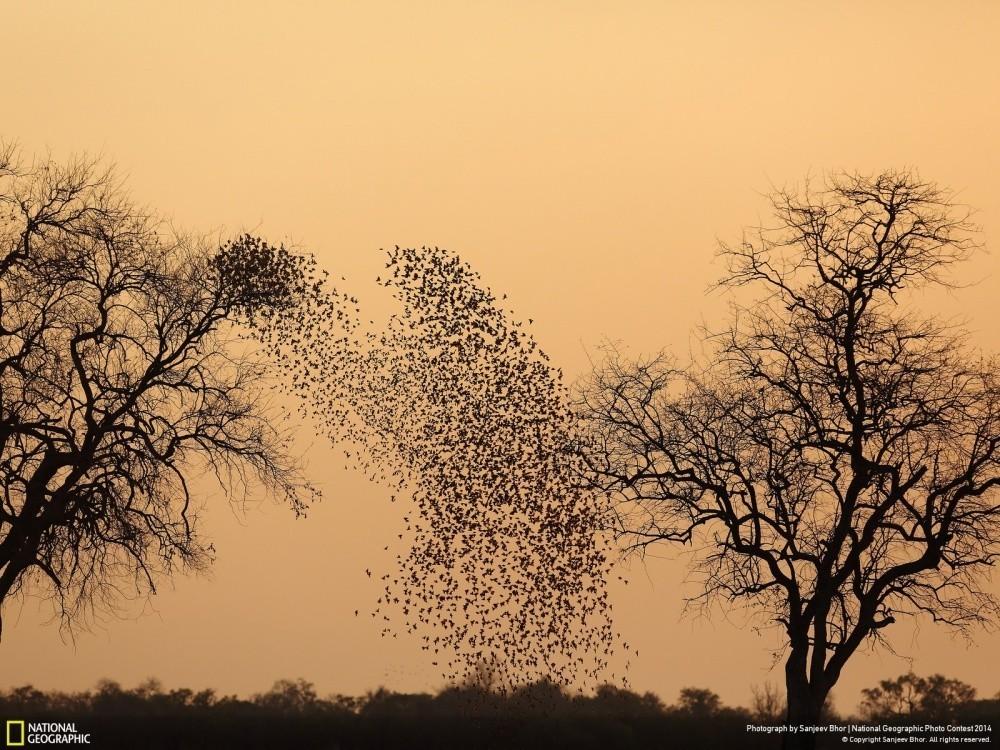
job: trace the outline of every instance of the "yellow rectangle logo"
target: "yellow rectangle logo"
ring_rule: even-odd
[[[20,747],[25,745],[25,720],[6,720],[6,745],[9,747]],[[11,729],[17,729],[17,739],[15,739],[15,732]]]

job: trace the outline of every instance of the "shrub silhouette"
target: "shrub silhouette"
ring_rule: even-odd
[[[761,721],[759,711],[725,706],[713,690],[685,687],[671,706],[652,693],[641,694],[612,685],[602,685],[592,694],[571,694],[550,680],[535,681],[502,694],[476,685],[450,685],[435,693],[398,693],[382,687],[360,697],[319,695],[312,683],[302,679],[281,679],[267,691],[246,698],[184,688],[167,690],[155,679],[129,689],[112,680],[101,680],[93,690],[74,693],[41,691],[29,685],[0,692],[0,715],[45,721],[76,721],[79,731],[91,733],[94,746],[105,748],[286,748],[458,748],[694,748],[775,748],[780,742],[779,736],[748,733],[745,725]],[[913,691],[912,714],[933,717],[938,705],[947,704],[950,718],[967,723],[1000,721],[1000,699],[974,700],[975,691],[963,683],[937,675],[927,678],[905,675],[867,691],[863,707],[873,720],[908,719],[908,714],[890,711],[877,717],[864,707],[897,695],[899,686]],[[820,738],[819,747],[839,747],[839,736]]]

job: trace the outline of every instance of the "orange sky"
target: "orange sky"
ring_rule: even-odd
[[[684,356],[698,322],[719,319],[725,300],[704,290],[721,270],[713,262],[716,238],[732,238],[767,211],[761,192],[833,169],[917,168],[974,207],[988,247],[1000,234],[1000,53],[1000,5],[988,2],[838,2],[374,2],[5,3],[1,137],[18,140],[26,152],[99,152],[118,163],[137,199],[195,230],[227,233],[246,228],[312,250],[363,297],[381,266],[381,246],[435,244],[458,251],[534,325],[538,341],[570,376],[579,375],[602,338],[621,340],[636,354],[665,346]],[[312,472],[327,497],[304,522],[269,504],[238,517],[215,495],[204,527],[219,550],[210,578],[182,578],[67,644],[34,601],[6,614],[0,683],[79,690],[108,675],[128,685],[153,674],[166,683],[247,693],[267,688],[278,677],[306,677],[323,692],[357,693],[381,684],[396,689],[434,689],[442,682],[415,640],[384,641],[364,612],[379,594],[363,569],[389,569],[399,512],[379,489],[342,470],[327,443],[306,433]],[[751,683],[780,679],[780,669],[768,672],[773,636],[753,633],[742,616],[681,619],[684,564],[669,548],[664,559],[635,567],[630,588],[613,592],[620,630],[642,651],[631,682],[673,700],[682,685],[711,686],[729,703],[747,702]],[[971,649],[925,622],[919,629],[896,626],[895,644],[921,674],[940,671],[994,694],[1000,636],[982,634]],[[995,350],[1000,260],[984,253],[962,270],[962,279],[980,283],[953,295],[927,295],[920,304],[968,318],[978,344]],[[908,661],[884,654],[857,656],[834,693],[841,709],[853,710],[860,688],[909,669]]]

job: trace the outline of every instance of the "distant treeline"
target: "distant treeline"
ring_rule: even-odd
[[[337,695],[321,698],[311,683],[301,680],[278,680],[270,691],[247,698],[217,695],[214,690],[166,689],[151,679],[130,690],[113,681],[102,680],[94,690],[75,693],[45,692],[26,686],[0,692],[0,718],[44,722],[76,722],[76,731],[90,733],[92,748],[301,748],[349,749],[389,748],[714,748],[774,748],[780,744],[776,736],[746,733],[747,723],[781,724],[784,716],[778,690],[769,685],[755,689],[751,708],[725,707],[716,694],[707,689],[685,688],[672,706],[650,692],[641,694],[609,685],[602,686],[592,695],[570,694],[550,682],[537,682],[503,694],[475,685],[448,687],[433,695],[397,693],[381,688],[362,697]],[[926,679],[909,674],[867,690],[858,718],[843,718],[829,710],[828,721],[917,722],[990,722],[1000,731],[1000,699],[977,700],[971,686],[936,675]]]

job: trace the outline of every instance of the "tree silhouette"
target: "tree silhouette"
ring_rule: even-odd
[[[911,672],[894,679],[881,681],[878,687],[862,690],[863,698],[860,708],[863,717],[871,721],[912,717],[919,717],[937,721],[954,720],[957,710],[975,700],[976,690],[966,683],[937,674],[924,679]]]
[[[678,705],[678,710],[697,718],[708,718],[719,712],[722,704],[719,696],[709,689],[688,687],[681,690]]]
[[[0,490],[0,603],[19,592],[49,593],[66,625],[98,605],[112,605],[124,586],[153,591],[156,574],[205,565],[212,547],[197,534],[198,502],[190,490],[193,478],[208,470],[238,502],[241,493],[258,484],[301,514],[315,491],[302,479],[265,397],[267,360],[238,339],[238,324],[256,321],[257,326],[293,315],[311,315],[332,305],[310,260],[244,237],[211,251],[204,243],[176,234],[130,202],[110,172],[82,159],[62,165],[46,160],[23,167],[14,148],[7,147],[0,162]]]
[[[303,410],[321,421],[334,442],[358,447],[357,461],[368,475],[412,499],[415,508],[407,518],[410,546],[396,575],[385,575],[385,591],[378,603],[385,635],[395,635],[389,612],[401,614],[407,631],[417,633],[445,675],[459,679],[487,671],[493,684],[508,687],[534,677],[549,677],[565,682],[600,671],[612,639],[604,584],[609,562],[599,536],[602,508],[592,492],[581,487],[579,457],[573,452],[575,421],[561,376],[521,323],[514,320],[469,266],[444,249],[396,249],[390,252],[382,285],[391,291],[401,307],[383,327],[336,338],[320,328],[293,341],[282,336],[289,383],[302,383]],[[325,373],[324,377],[306,382],[309,372]]]
[[[40,691],[29,685],[0,691],[0,712],[34,721],[78,721],[103,747],[124,748],[301,748],[463,748],[564,748],[600,750],[605,747],[642,749],[678,747],[709,750],[721,747],[773,749],[775,735],[747,731],[747,722],[773,722],[771,715],[723,705],[710,689],[685,688],[674,705],[666,705],[653,693],[640,694],[605,684],[592,695],[568,692],[548,681],[522,685],[506,694],[487,692],[476,686],[448,686],[435,693],[398,693],[381,687],[362,696],[318,695],[313,684],[301,679],[276,681],[269,691],[246,698],[233,695],[217,696],[212,689],[166,688],[152,678],[131,689],[109,680],[101,680],[94,690],[71,693]],[[948,712],[926,712],[919,701],[900,709],[891,699],[869,719],[877,722],[995,724],[1000,712],[1000,700],[973,701],[973,691],[959,682],[938,676],[925,680],[908,675],[881,685],[918,682],[949,686],[945,692],[951,702]],[[845,733],[826,733],[824,747],[842,746]],[[832,715],[827,721],[845,722]],[[936,692],[932,686],[921,695]]]
[[[301,678],[296,680],[281,679],[276,681],[268,692],[254,696],[254,704],[276,712],[287,713],[305,713],[315,710],[322,702],[317,693],[313,684]]]
[[[300,680],[278,680],[268,692],[247,698],[230,695],[216,697],[212,690],[164,689],[153,679],[131,690],[111,681],[101,681],[96,690],[73,693],[45,693],[29,686],[0,691],[0,711],[32,721],[77,721],[102,747],[143,748],[323,748],[338,747],[406,750],[413,747],[506,749],[513,748],[554,748],[598,750],[608,747],[639,750],[679,747],[710,750],[723,744],[752,748],[771,748],[768,736],[748,736],[745,727],[750,715],[743,709],[720,707],[706,719],[664,704],[653,694],[642,695],[604,685],[593,695],[570,693],[547,681],[523,685],[506,694],[484,693],[477,687],[449,686],[436,693],[396,693],[382,688],[358,697],[319,696],[310,682]]]
[[[613,352],[583,391],[580,407],[589,427],[584,447],[596,484],[614,495],[619,535],[633,550],[668,541],[698,548],[697,567],[704,579],[703,604],[716,597],[758,608],[787,634],[785,672],[789,721],[813,723],[852,654],[903,615],[925,615],[963,631],[996,615],[997,603],[978,583],[999,550],[1000,390],[996,362],[967,346],[962,331],[903,308],[901,294],[922,285],[947,285],[946,271],[973,251],[969,223],[944,192],[908,173],[889,172],[874,177],[838,174],[819,192],[773,194],[776,226],[749,232],[739,244],[721,246],[730,268],[722,283],[745,300],[744,286],[761,292],[754,303],[735,303],[731,328],[708,339],[715,351],[705,366],[680,369],[663,356],[629,364]]]
[[[751,687],[752,698],[750,708],[751,713],[755,721],[764,724],[775,724],[780,723],[786,712],[786,706],[780,690],[779,686],[768,681],[760,685],[755,685]]]

